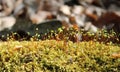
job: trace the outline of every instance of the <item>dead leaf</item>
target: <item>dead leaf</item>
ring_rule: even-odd
[[[22,48],[24,47],[22,45],[18,45],[14,47],[14,51],[18,51]]]
[[[114,58],[120,58],[120,53],[113,53],[112,56]]]

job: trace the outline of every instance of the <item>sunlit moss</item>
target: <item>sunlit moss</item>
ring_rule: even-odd
[[[48,40],[44,40],[46,41],[21,41],[23,42],[16,41],[12,41],[4,42],[0,43],[0,71],[2,72],[7,71],[7,72],[11,71],[15,72],[16,71],[20,72],[20,71],[24,72],[25,71],[31,71],[35,72],[39,71],[58,72],[58,71],[65,72],[69,72],[73,71],[77,72],[82,71],[80,72],[86,71],[84,72],[93,71],[99,72],[98,71],[104,72],[111,71],[120,71],[119,66],[119,58],[113,58],[112,55],[114,53],[119,53],[120,49],[120,47],[116,45],[116,47],[114,44],[110,44],[106,45],[102,43],[92,41],[84,42],[74,43],[70,41],[69,40],[65,47],[64,42],[65,41]]]

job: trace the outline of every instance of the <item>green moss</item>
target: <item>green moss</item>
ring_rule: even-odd
[[[112,44],[111,45],[107,45],[97,42],[90,41],[88,42],[84,42],[74,43],[70,41],[67,42],[67,43],[63,41],[47,40],[45,41],[23,41],[21,42],[15,41],[1,42],[0,45],[0,72],[42,72],[40,71],[47,72],[79,72],[77,71],[84,72],[90,72],[94,71],[99,72],[110,72],[108,71],[114,72],[112,71],[116,72],[120,71],[120,60],[119,58],[115,59],[111,56],[113,53],[118,52],[120,51],[120,47],[116,45],[116,46]]]

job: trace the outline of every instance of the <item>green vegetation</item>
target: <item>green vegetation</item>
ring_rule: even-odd
[[[63,41],[50,40],[47,40],[43,41],[20,41],[22,42],[15,41],[1,42],[0,45],[0,72],[79,72],[77,71],[84,72],[106,72],[116,72],[120,71],[120,59],[118,58],[113,58],[112,54],[115,53],[119,53],[120,51],[120,47],[116,45],[112,44],[105,45],[105,44],[93,41],[85,42],[74,43],[70,41],[67,42]]]
[[[29,34],[25,33],[22,32],[22,31],[14,33],[8,36],[7,40],[4,42],[1,41],[0,44],[0,72],[119,72],[120,70],[120,47],[119,42],[120,44],[119,36],[113,31],[112,30],[108,32],[109,31],[103,30],[99,31],[96,33],[91,33],[86,31],[73,28],[67,28],[61,27],[63,28],[58,28],[58,30],[51,31],[42,35],[41,35],[38,33],[35,34],[35,36],[29,36]],[[79,39],[80,36],[82,39],[83,40],[79,41],[80,37]]]

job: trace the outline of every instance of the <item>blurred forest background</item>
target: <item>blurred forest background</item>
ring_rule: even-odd
[[[16,31],[24,34],[24,32],[30,32],[31,35],[35,35],[36,29],[36,28],[38,29],[37,32],[41,34],[51,30],[55,30],[58,28],[63,26],[67,28],[73,27],[77,27],[77,29],[84,29],[85,31],[89,31],[94,33],[102,29],[111,30],[113,29],[118,35],[120,32],[120,1],[118,0],[0,0],[0,36],[4,35],[7,36],[7,34],[11,33],[12,32],[16,32]]]

